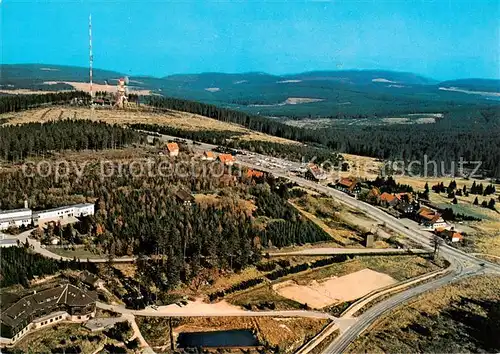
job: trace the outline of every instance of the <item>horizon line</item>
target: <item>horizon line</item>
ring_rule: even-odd
[[[192,75],[215,74],[234,75],[255,74],[259,74],[279,77],[284,78],[295,75],[319,72],[344,72],[355,71],[364,72],[374,72],[378,71],[381,72],[405,74],[412,74],[431,81],[440,82],[458,80],[474,79],[475,80],[485,80],[500,81],[500,77],[496,78],[472,77],[456,77],[452,79],[445,79],[443,80],[410,71],[372,68],[358,68],[336,69],[316,69],[284,74],[277,74],[264,71],[246,71],[236,72],[214,71],[190,72],[182,72],[167,74],[162,76],[158,76],[147,74],[126,74],[123,72],[113,69],[97,68],[93,67],[94,71],[98,70],[103,71],[111,71],[124,76],[143,77],[162,79],[172,76],[181,75]],[[40,66],[44,65],[48,67],[55,66],[71,68],[76,68],[88,70],[88,66],[62,64],[54,64],[30,62],[24,63],[0,63],[0,66],[5,66],[40,65]]]

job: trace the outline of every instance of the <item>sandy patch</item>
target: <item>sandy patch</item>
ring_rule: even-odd
[[[320,282],[314,280],[307,285],[299,285],[291,280],[274,285],[272,288],[282,296],[310,306],[314,308],[318,309],[338,303],[354,300],[363,296],[374,290],[396,283],[396,280],[388,275],[374,271],[370,269],[365,269],[340,277],[333,277]]]
[[[59,83],[64,83],[73,86],[74,89],[79,91],[90,92],[90,86],[88,82],[71,82],[63,81],[65,82],[52,81],[48,81],[43,84],[51,85]],[[116,85],[106,85],[93,83],[93,92],[102,91],[113,93],[116,93],[117,89]],[[151,90],[137,89],[132,86],[128,86],[129,93],[140,95],[151,95]]]
[[[439,90],[457,92],[468,94],[472,94],[477,95],[495,97],[500,97],[500,92],[493,92],[479,91],[475,91],[457,88],[458,87],[447,87],[449,88],[443,87],[439,87]]]
[[[283,102],[275,104],[253,104],[248,106],[251,107],[274,107],[279,106],[292,105],[310,103],[319,102],[324,101],[324,99],[312,98],[291,97],[290,97]]]
[[[203,313],[215,315],[228,314],[232,315],[240,313],[245,313],[246,311],[238,306],[232,305],[223,300],[219,302],[215,303],[205,303],[200,299],[196,299],[196,301],[188,301],[186,306],[180,306],[176,304],[172,304],[164,306],[159,306],[157,310],[153,310],[153,313],[158,314],[171,314],[173,313],[178,314],[198,316]],[[149,309],[141,311],[137,311],[137,313],[147,313]]]
[[[280,81],[275,82],[277,83],[298,83],[303,81],[301,80],[282,80]]]
[[[371,82],[386,83],[392,83],[394,84],[398,82],[393,81],[383,78],[376,78],[371,80],[373,81]]]
[[[409,118],[401,117],[391,117],[387,118],[383,118],[382,120],[384,123],[395,124],[405,124],[410,122],[410,120]]]
[[[415,113],[413,114],[408,114],[408,116],[414,116],[425,117],[442,118],[444,117],[444,114],[442,113]]]
[[[415,120],[415,123],[420,124],[424,124],[435,123],[436,121],[436,119],[432,117],[427,117],[423,118],[419,118]]]
[[[292,104],[290,105],[309,103],[325,101],[323,100],[325,99],[309,98],[293,97],[289,97],[285,102],[285,104]]]

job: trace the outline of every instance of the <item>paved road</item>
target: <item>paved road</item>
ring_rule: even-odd
[[[42,246],[40,242],[34,239],[29,237],[33,230],[29,230],[17,235],[10,235],[0,234],[2,236],[6,238],[15,239],[19,240],[22,244],[25,244],[27,240],[29,244],[35,252],[40,254],[48,258],[60,260],[60,259],[69,261],[74,259],[72,258],[64,257],[52,252],[48,249]],[[136,261],[136,257],[120,257],[118,258],[113,258],[113,263],[128,263]],[[104,263],[109,261],[108,258],[90,258],[88,261],[94,263]],[[87,260],[87,258],[81,258],[80,261],[83,262],[87,262]]]
[[[326,247],[322,248],[313,248],[295,251],[273,252],[269,253],[269,256],[273,257],[292,256],[321,256],[330,255],[347,254],[351,255],[362,254],[406,254],[410,253],[417,254],[427,254],[431,251],[420,249],[403,249],[385,248],[381,249],[365,248],[335,248]]]
[[[302,317],[328,319],[341,322],[349,320],[347,319],[340,319],[324,312],[315,311],[299,310],[273,311],[249,311],[241,309],[220,309],[215,305],[205,304],[195,311],[192,309],[187,309],[174,305],[164,306],[160,307],[156,310],[150,307],[140,310],[127,309],[121,305],[111,305],[100,302],[97,302],[97,307],[106,310],[113,311],[118,313],[139,316],[162,317]]]

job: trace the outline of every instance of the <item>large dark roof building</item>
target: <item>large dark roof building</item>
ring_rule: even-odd
[[[79,288],[69,284],[64,284],[38,292],[34,292],[21,298],[11,294],[2,294],[2,307],[0,317],[1,322],[0,333],[1,337],[10,339],[12,343],[16,341],[30,330],[39,328],[59,321],[66,320],[82,321],[87,320],[95,315],[95,308],[96,294]]]

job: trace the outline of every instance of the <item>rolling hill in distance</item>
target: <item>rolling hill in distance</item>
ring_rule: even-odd
[[[338,71],[316,71],[285,75],[275,75],[259,72],[230,74],[224,73],[179,74],[160,77],[129,75],[131,88],[149,90],[155,94],[204,102],[266,116],[290,118],[318,117],[339,118],[362,118],[392,116],[396,114],[427,113],[440,113],[454,110],[463,105],[471,106],[496,105],[500,97],[500,80],[476,79],[466,79],[452,80],[442,82],[412,73],[381,70],[342,70]],[[88,68],[80,67],[40,64],[0,65],[0,88],[4,93],[16,89],[53,90],[72,89],[71,82],[88,82]],[[118,78],[126,75],[122,73],[94,68],[94,83],[114,86]]]

